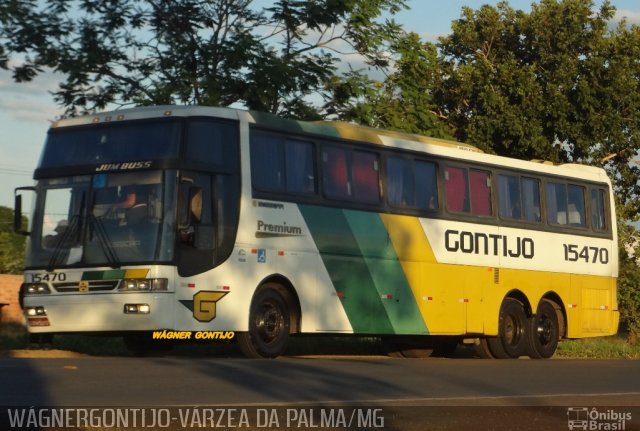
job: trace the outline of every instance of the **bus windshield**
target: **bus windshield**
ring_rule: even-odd
[[[161,122],[152,122],[110,123],[98,125],[52,129],[49,132],[38,168],[66,168],[70,166],[93,165],[131,161],[152,160],[178,158],[179,139],[182,128],[180,121],[165,121]]]
[[[163,181],[163,175],[176,175],[174,171],[139,171],[110,173],[41,180],[37,184],[37,208],[31,228],[32,232],[26,262],[28,267],[58,268],[72,266],[109,266],[115,268],[125,264],[138,263],[167,262],[173,259],[175,193],[174,181]]]

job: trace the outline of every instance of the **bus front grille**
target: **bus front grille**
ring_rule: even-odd
[[[88,292],[106,291],[110,291],[115,289],[118,285],[120,281],[118,280],[100,280],[96,281],[88,281]],[[76,282],[63,282],[59,283],[52,283],[55,290],[62,293],[77,292],[81,292],[80,285]]]

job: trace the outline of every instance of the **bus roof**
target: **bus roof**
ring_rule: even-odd
[[[528,161],[484,153],[475,146],[450,140],[441,139],[419,135],[368,127],[340,121],[302,121],[284,118],[268,113],[219,107],[163,105],[131,108],[54,121],[50,128],[66,127],[89,124],[164,117],[210,116],[237,120],[243,117],[260,127],[276,131],[285,131],[296,134],[307,134],[363,142],[404,149],[452,158],[456,158],[515,169],[520,169],[557,175],[573,176],[594,181],[610,183],[604,170],[597,167],[578,164],[563,164],[555,165],[550,162],[539,160]]]

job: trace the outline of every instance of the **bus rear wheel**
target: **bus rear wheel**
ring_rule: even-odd
[[[426,358],[431,356],[434,350],[433,347],[425,343],[410,337],[392,336],[382,337],[383,347],[388,356],[396,358]]]
[[[559,316],[555,304],[549,300],[543,299],[538,306],[536,313],[530,320],[531,324],[529,330],[530,334],[527,349],[527,354],[534,359],[546,359],[551,357],[556,351],[560,334]]]
[[[288,343],[290,328],[290,317],[286,301],[276,288],[265,286],[256,293],[251,305],[248,332],[238,333],[238,340],[241,351],[246,356],[252,358],[272,358],[282,355],[285,351]]]
[[[499,317],[498,336],[486,339],[491,353],[495,358],[500,359],[517,358],[524,354],[527,348],[528,325],[528,320],[522,303],[516,299],[510,298],[506,298],[502,304]]]

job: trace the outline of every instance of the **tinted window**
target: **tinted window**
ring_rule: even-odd
[[[152,122],[140,122],[104,123],[97,125],[89,126],[51,129],[48,134],[39,166],[43,168],[88,165],[132,161],[143,161],[177,157],[181,128],[181,123],[171,120]]]
[[[256,132],[252,135],[251,146],[251,163],[253,187],[259,190],[298,194],[311,194],[315,193],[314,151],[312,143],[295,140],[286,140],[280,136]]]
[[[447,209],[456,212],[470,212],[469,202],[468,179],[467,170],[463,168],[451,167],[445,167],[445,192]]]
[[[351,189],[348,172],[349,171],[348,160],[348,154],[346,150],[332,147],[325,147],[323,150],[323,184],[325,193],[327,197],[339,199],[350,199],[351,195]]]
[[[492,214],[491,197],[490,172],[481,170],[453,167],[445,167],[445,188],[447,203],[447,209],[451,211],[468,213],[485,216]]]
[[[490,173],[491,172],[471,169],[470,174],[471,204],[471,212],[475,215],[479,215],[488,216],[492,214],[491,199],[491,188]]]
[[[581,227],[585,227],[585,211],[584,188],[580,186],[560,183],[549,182],[546,187],[547,203],[547,212],[549,223],[563,225],[567,225]]]
[[[593,230],[598,230],[603,231],[607,229],[605,207],[606,200],[605,199],[605,191],[602,189],[591,189],[590,197],[591,201],[591,222]]]
[[[540,187],[539,180],[515,175],[498,175],[499,202],[499,213],[501,217],[506,218],[530,221],[531,222],[541,222],[540,203]]]
[[[523,216],[525,220],[532,222],[541,222],[540,189],[540,180],[529,178],[522,178],[521,182],[522,188],[522,200]]]
[[[322,153],[323,184],[325,195],[330,198],[344,200],[351,200],[356,202],[369,204],[379,202],[380,198],[379,187],[379,166],[378,157],[375,153],[325,146]]]
[[[354,188],[354,197],[357,202],[368,203],[378,203],[380,198],[379,189],[379,167],[377,155],[374,153],[354,151],[353,156],[352,176]]]
[[[253,186],[257,189],[271,191],[284,191],[285,178],[284,159],[284,152],[281,144],[282,139],[274,135],[261,135],[253,134],[251,142],[251,158],[252,178]]]
[[[192,162],[205,163],[209,165],[223,165],[234,164],[238,138],[237,128],[234,123],[224,122],[202,119],[202,120],[189,120],[186,141],[186,155],[187,161]]]
[[[437,209],[439,205],[437,189],[437,172],[435,163],[419,161],[414,162],[414,169],[416,189],[416,206],[421,209]]]
[[[299,141],[287,140],[285,144],[286,185],[287,192],[303,194],[315,193],[315,181],[313,147],[311,143]]]
[[[504,218],[512,218],[519,219],[521,214],[521,203],[519,177],[514,175],[499,175],[498,178],[499,202],[499,215]]]
[[[586,227],[586,219],[584,187],[570,184],[568,187],[568,204],[567,208],[568,214],[568,223],[573,226]]]
[[[394,206],[401,207],[408,206],[413,207],[415,203],[414,177],[412,167],[413,161],[408,159],[393,157],[387,158],[387,190],[389,203]]]
[[[435,164],[429,162],[417,161],[396,157],[389,157],[387,163],[387,187],[389,198],[389,202],[392,206],[425,209],[436,209],[438,205],[436,170]]]

